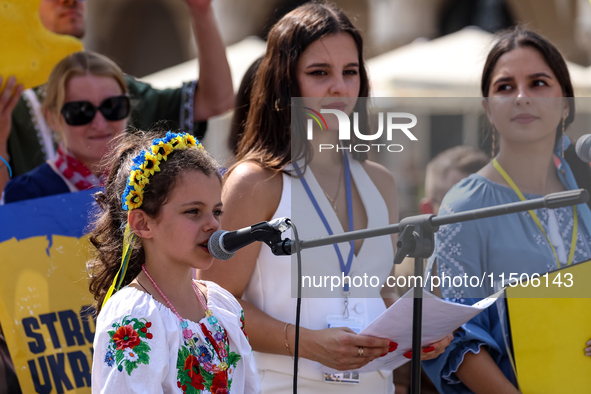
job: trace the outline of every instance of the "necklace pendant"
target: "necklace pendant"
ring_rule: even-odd
[[[183,331],[183,335],[185,339],[190,339],[193,335],[193,333],[191,329],[185,328]]]

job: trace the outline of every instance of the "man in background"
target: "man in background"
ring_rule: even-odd
[[[42,23],[46,29],[54,33],[64,35],[69,35],[82,40],[85,32],[85,0],[42,0],[39,7],[39,15]]]
[[[425,187],[425,196],[420,202],[420,210],[422,214],[431,213],[437,215],[443,198],[452,187],[461,180],[470,175],[478,171],[491,160],[482,150],[468,146],[457,146],[442,152],[430,161],[426,168]]]

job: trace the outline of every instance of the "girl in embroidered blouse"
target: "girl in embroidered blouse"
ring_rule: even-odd
[[[57,156],[54,160],[49,160],[37,168],[8,182],[3,194],[3,199],[5,203],[87,189],[103,185],[106,175],[99,165],[101,159],[109,150],[109,142],[126,128],[130,107],[127,87],[121,69],[111,60],[99,54],[91,52],[77,52],[66,57],[55,66],[48,80],[46,97],[40,110],[44,113],[50,128],[56,131],[60,143]]]
[[[455,185],[443,200],[440,213],[444,214],[528,199],[585,185],[589,180],[589,168],[575,156],[565,131],[573,120],[575,113],[573,90],[566,63],[556,48],[547,40],[533,32],[517,28],[501,34],[489,54],[484,67],[481,85],[485,110],[499,148],[495,158],[481,170]],[[501,288],[498,278],[502,272],[507,279],[510,273],[542,274],[547,271],[588,260],[591,256],[591,212],[585,203],[575,207],[535,210],[535,215],[515,214],[442,227],[436,235],[436,254],[439,273],[454,276],[492,274],[496,280],[480,288],[442,288],[443,297],[469,303],[487,295],[485,288]],[[496,304],[456,331],[453,342],[438,359],[423,364],[441,393],[519,393],[506,349],[503,328],[504,322],[500,321]],[[576,178],[573,174],[586,173],[586,178]],[[586,345],[581,341],[581,356]],[[539,225],[533,220],[539,216]]]
[[[94,344],[92,392],[211,393],[255,393],[260,391],[252,351],[245,333],[242,309],[233,296],[212,282],[196,282],[192,280],[193,269],[208,269],[214,261],[207,248],[209,237],[220,228],[222,209],[221,195],[222,185],[216,164],[192,135],[171,133],[163,134],[138,132],[133,134],[127,133],[116,138],[117,149],[108,162],[110,170],[105,193],[96,194],[101,210],[90,239],[96,249],[96,257],[88,264],[91,277],[90,288],[95,297],[98,315]]]

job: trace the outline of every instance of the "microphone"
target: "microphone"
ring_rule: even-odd
[[[591,134],[585,134],[578,139],[575,150],[577,155],[582,161],[587,162],[591,162]]]
[[[228,260],[234,255],[236,251],[254,242],[259,241],[267,243],[272,247],[283,242],[279,235],[291,227],[288,218],[278,218],[268,222],[261,222],[242,229],[229,232],[228,231],[220,230],[213,233],[208,242],[208,248],[211,255],[215,258],[221,260]]]

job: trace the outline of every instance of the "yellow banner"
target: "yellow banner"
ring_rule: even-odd
[[[2,274],[0,278],[0,320],[23,393],[90,393],[91,380],[92,348],[95,326],[93,318],[94,310],[88,311],[93,301],[88,289],[88,281],[85,267],[90,246],[88,239],[54,235],[52,236],[37,236],[18,241],[14,238],[0,243],[0,255],[2,259]]]
[[[7,77],[14,75],[19,83],[22,83],[25,89],[37,86],[46,82],[54,66],[62,59],[71,53],[83,50],[83,46],[80,40],[70,36],[56,34],[49,31],[42,25],[39,15],[39,7],[42,0],[0,0],[0,74],[4,79],[4,84]]]
[[[554,282],[554,286],[523,287],[507,288],[507,298],[509,322],[520,391],[525,394],[546,393],[580,393],[589,392],[591,385],[591,357],[586,357],[584,352],[585,344],[591,337],[591,298],[551,298],[565,296],[557,290],[558,282],[567,277],[573,278],[584,287],[588,287],[591,279],[591,262],[585,262],[549,273],[549,284]]]

